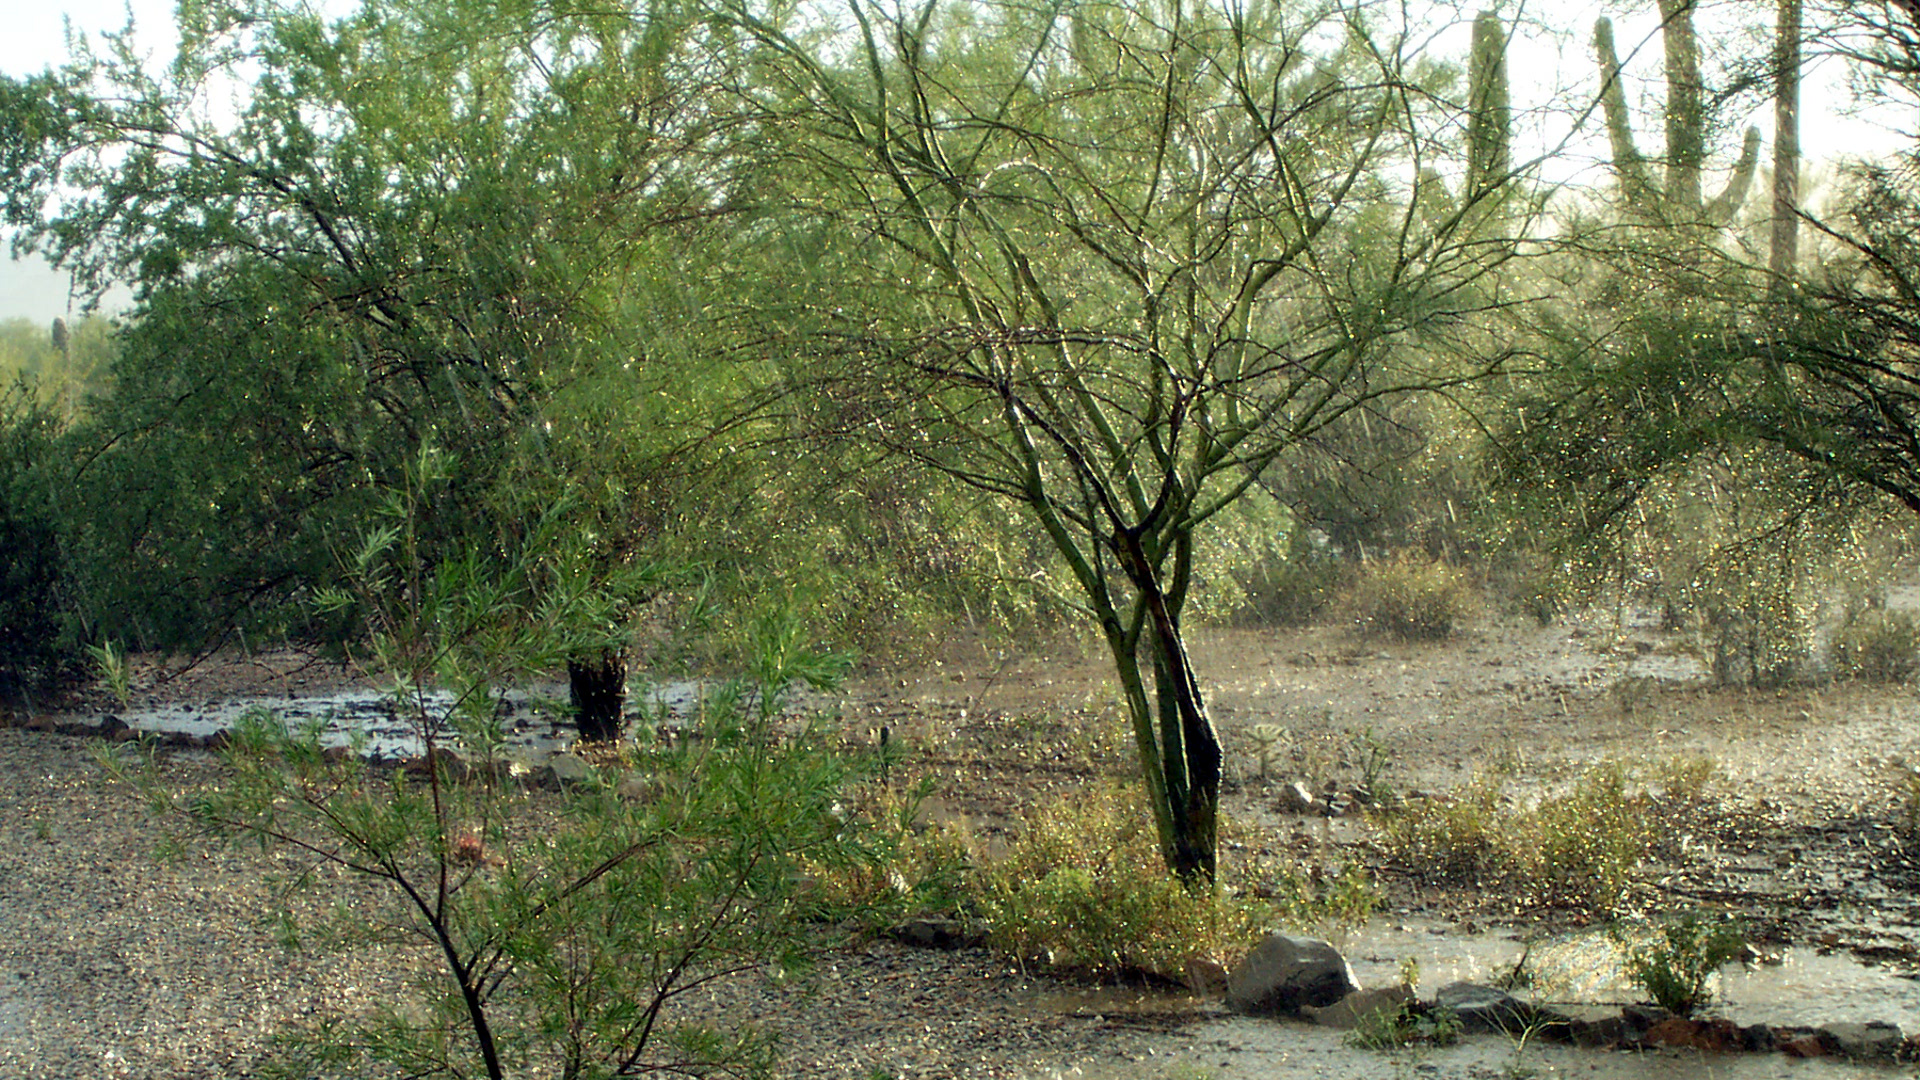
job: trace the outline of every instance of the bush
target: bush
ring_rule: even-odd
[[[976,900],[992,946],[1016,958],[1096,977],[1146,973],[1178,979],[1190,958],[1231,956],[1250,946],[1262,933],[1265,910],[1214,886],[1180,881],[1167,871],[1144,800],[1135,790],[1107,787],[1064,800],[1030,821],[1005,858],[982,868]]]
[[[1833,670],[1837,676],[1876,683],[1903,683],[1911,680],[1920,669],[1920,623],[1909,613],[1873,609],[1851,619],[1832,642]]]
[[[1639,785],[1622,765],[1607,762],[1584,773],[1571,790],[1526,807],[1511,805],[1502,777],[1481,775],[1448,798],[1423,800],[1399,810],[1374,815],[1372,822],[1389,858],[1425,880],[1443,883],[1484,885],[1496,883],[1536,902],[1606,914],[1625,906],[1638,867],[1657,854],[1674,818],[1697,812],[1705,800],[1706,767],[1692,762],[1663,768],[1652,786]]]
[[[1627,947],[1626,971],[1629,978],[1648,993],[1654,1003],[1678,1015],[1688,1016],[1711,1000],[1711,979],[1719,968],[1739,957],[1746,945],[1745,934],[1737,923],[1707,920],[1694,912],[1660,926],[1649,940]],[[1624,935],[1616,930],[1616,939],[1625,944]]]
[[[1477,596],[1465,572],[1445,563],[1404,554],[1388,561],[1372,564],[1354,583],[1350,601],[1354,620],[1364,631],[1404,640],[1440,640],[1446,638],[1478,608]]]
[[[48,472],[56,457],[60,424],[51,409],[38,401],[27,385],[19,384],[0,392],[0,697],[48,690],[77,669],[77,652],[71,639],[70,587],[65,549],[50,495],[52,479]]]

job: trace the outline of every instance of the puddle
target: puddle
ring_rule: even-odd
[[[1645,997],[1625,976],[1618,947],[1606,933],[1592,931],[1525,942],[1511,934],[1461,935],[1445,926],[1372,926],[1350,936],[1343,947],[1362,986],[1388,985],[1398,980],[1401,962],[1409,957],[1418,963],[1421,986],[1428,992],[1454,981],[1503,984],[1524,958],[1530,981],[1517,995],[1555,1003],[1625,1004]],[[1920,982],[1887,968],[1861,962],[1849,953],[1796,948],[1785,951],[1778,964],[1728,965],[1718,974],[1711,1014],[1727,1016],[1742,1024],[1765,1023],[1780,1026],[1814,1026],[1835,1022],[1886,1021],[1911,1033],[1920,1031]]]
[[[1536,1077],[1750,1080],[1911,1075],[1900,1066],[1786,1059],[1778,1055],[1704,1054],[1692,1051],[1610,1052],[1475,1036],[1454,1047],[1411,1047],[1383,1053],[1346,1047],[1342,1033],[1308,1024],[1228,1015],[1217,1002],[1181,992],[1123,986],[1040,993],[1029,1002],[1039,1012],[1102,1020],[1119,1028],[1173,1021],[1179,1026],[1156,1036],[1148,1055],[1124,1062],[1103,1061],[1038,1076],[1032,1080],[1176,1080],[1198,1076],[1224,1080],[1467,1078],[1509,1076],[1516,1065]],[[1363,987],[1384,986],[1399,980],[1404,960],[1417,961],[1421,986],[1426,994],[1454,980],[1499,984],[1524,960],[1534,982],[1517,995],[1548,1003],[1624,1004],[1642,997],[1623,978],[1617,946],[1602,932],[1589,932],[1527,942],[1511,934],[1458,934],[1449,925],[1376,924],[1335,939]],[[1812,1027],[1838,1021],[1887,1021],[1909,1032],[1920,1031],[1920,982],[1859,962],[1849,954],[1793,949],[1778,964],[1723,968],[1709,1014],[1729,1016],[1738,1023]]]
[[[424,748],[412,725],[396,716],[391,696],[372,690],[347,690],[312,696],[256,697],[171,704],[119,711],[115,714],[136,730],[158,733],[179,733],[203,737],[231,728],[240,717],[253,710],[267,709],[294,726],[317,721],[326,724],[320,739],[327,746],[348,746],[358,733],[367,737],[367,754],[385,759],[419,756]],[[542,693],[510,695],[503,704],[508,750],[533,760],[564,749],[575,739],[572,726],[551,719],[564,707],[566,688],[553,685]],[[695,714],[714,686],[693,680],[661,684],[635,693],[634,705],[652,714],[664,709],[669,716],[684,719]],[[428,695],[427,708],[444,712],[452,706],[452,696],[436,692]],[[629,732],[640,727],[629,715]]]

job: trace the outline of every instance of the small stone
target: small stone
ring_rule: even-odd
[[[1283,813],[1301,813],[1311,810],[1315,803],[1315,797],[1305,784],[1298,781],[1294,781],[1283,786],[1276,800],[1276,811]]]
[[[1712,1052],[1726,1052],[1741,1049],[1743,1042],[1742,1033],[1732,1021],[1721,1018],[1697,1020],[1674,1017],[1659,1022],[1650,1027],[1643,1037],[1647,1045],[1694,1049]]]

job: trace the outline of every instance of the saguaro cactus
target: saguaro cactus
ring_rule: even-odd
[[[1621,66],[1614,43],[1611,22],[1603,16],[1595,25],[1595,47],[1602,80],[1602,108],[1611,146],[1614,168],[1629,207],[1643,216],[1668,221],[1725,225],[1748,196],[1759,158],[1760,131],[1749,127],[1739,161],[1725,188],[1710,200],[1703,198],[1700,175],[1706,158],[1706,121],[1697,42],[1691,14],[1696,0],[1658,0],[1662,19],[1667,87],[1665,170],[1661,182],[1655,182],[1648,160],[1637,148],[1628,113]]]
[[[1466,194],[1470,198],[1505,181],[1510,171],[1511,111],[1506,61],[1507,41],[1504,28],[1497,13],[1483,10],[1475,19],[1469,71],[1468,170]]]

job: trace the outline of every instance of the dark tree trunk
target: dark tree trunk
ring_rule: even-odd
[[[568,659],[568,669],[571,705],[582,740],[589,742],[615,742],[622,736],[623,711],[626,688],[626,657],[623,649],[606,649],[587,656]]]

